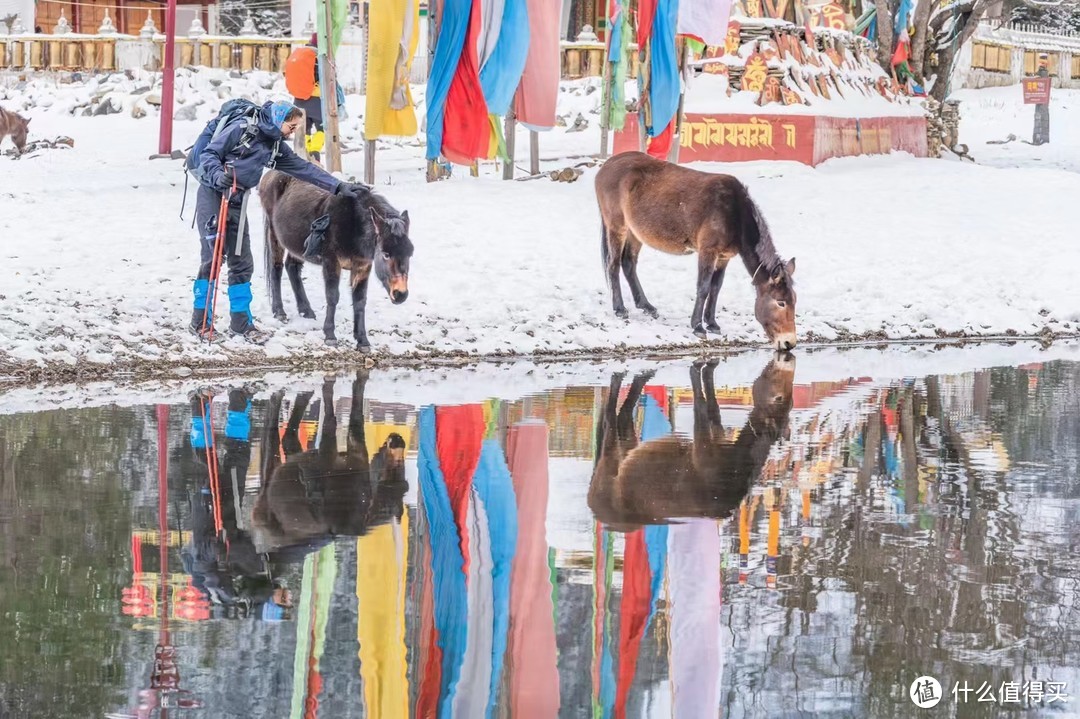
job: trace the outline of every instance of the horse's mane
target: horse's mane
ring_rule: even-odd
[[[745,200],[743,212],[749,212],[751,216],[743,218],[744,228],[742,235],[742,250],[741,255],[747,270],[751,275],[755,286],[769,280],[777,270],[781,270],[790,286],[792,280],[784,268],[785,263],[776,250],[768,225],[759,208],[749,195],[744,186],[743,193]],[[746,223],[752,221],[758,232],[752,232]]]

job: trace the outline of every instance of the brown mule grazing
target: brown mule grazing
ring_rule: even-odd
[[[794,257],[785,263],[775,251],[766,222],[742,183],[733,176],[701,172],[658,160],[638,151],[618,154],[602,164],[594,183],[602,221],[601,250],[616,316],[628,318],[619,281],[620,267],[627,280],[636,306],[655,318],[658,310],[646,299],[637,275],[637,260],[642,244],[675,255],[698,253],[698,272],[691,326],[696,337],[705,338],[707,332],[720,333],[715,317],[716,303],[729,260],[740,255],[756,289],[755,316],[778,352],[792,349],[796,346],[795,295],[792,279],[795,269]]]
[[[30,120],[12,111],[5,110],[0,107],[0,143],[2,143],[5,137],[10,135],[18,154],[22,154],[25,150],[27,139],[28,127]]]
[[[717,361],[695,362],[689,371],[694,400],[692,437],[670,435],[639,443],[634,426],[634,410],[650,374],[636,376],[621,408],[617,407],[623,375],[614,375],[597,431],[597,458],[588,493],[588,503],[597,520],[613,531],[632,531],[643,525],[666,524],[672,520],[699,517],[722,519],[729,517],[749,491],[761,473],[773,444],[786,434],[793,399],[794,357],[780,352],[767,365],[752,385],[753,410],[735,440],[726,439],[715,394],[713,375]]]

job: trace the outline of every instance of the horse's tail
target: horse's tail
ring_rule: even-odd
[[[268,299],[273,303],[274,294],[273,289],[274,257],[274,235],[272,229],[272,221],[268,203],[264,202],[263,206],[264,242],[264,277],[266,290]]]
[[[608,230],[602,215],[601,216],[601,252],[604,274],[605,278],[608,278],[608,267],[610,260],[610,249],[608,241]]]

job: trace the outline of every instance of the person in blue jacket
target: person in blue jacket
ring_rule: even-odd
[[[250,307],[252,297],[251,282],[254,266],[246,220],[246,202],[250,190],[257,187],[265,168],[275,169],[337,195],[355,198],[356,194],[351,184],[339,180],[317,166],[298,157],[287,141],[302,122],[302,112],[288,101],[266,102],[259,111],[255,131],[248,131],[249,124],[246,118],[233,121],[210,142],[199,156],[203,180],[198,190],[196,206],[196,223],[200,234],[201,260],[194,286],[194,299],[191,330],[202,337],[210,334],[211,313],[206,310],[211,291],[210,276],[222,194],[230,193],[224,252],[229,271],[228,298],[230,309],[229,333],[257,344],[265,343],[270,335],[255,326]]]

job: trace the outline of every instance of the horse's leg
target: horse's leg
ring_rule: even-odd
[[[621,260],[627,229],[624,225],[610,228],[602,218],[602,256],[612,299],[613,309],[617,317],[624,319],[628,318],[629,314],[623,301],[619,276]]]
[[[303,261],[289,255],[285,261],[285,265],[296,301],[298,311],[301,316],[308,319],[315,319],[316,315],[311,306],[304,287],[302,276]]]
[[[338,456],[337,439],[337,423],[336,410],[334,404],[334,396],[335,378],[331,376],[324,379],[322,390],[322,408],[323,424],[319,441],[319,455],[330,463]]]
[[[351,275],[353,316],[354,322],[354,337],[357,343],[357,350],[366,353],[371,351],[371,346],[367,336],[365,317],[367,288],[371,269],[371,264],[359,269],[353,269]]]
[[[716,321],[715,316],[718,294],[720,290],[724,279],[727,264],[724,260],[713,273],[710,281],[709,294],[706,302],[704,316],[706,330],[715,333],[719,333],[721,329]]]
[[[303,448],[299,440],[298,432],[309,403],[313,395],[310,391],[299,393],[291,411],[284,433],[281,438],[281,447],[287,457],[303,452]],[[277,419],[272,420],[276,423]]]
[[[325,344],[336,347],[337,341],[335,331],[335,321],[336,309],[340,294],[339,288],[341,271],[339,264],[335,262],[327,262],[322,265],[325,284],[326,306],[326,314],[323,325]]]
[[[622,271],[628,282],[634,302],[636,307],[644,311],[648,315],[654,318],[658,318],[658,311],[646,298],[637,275],[636,267],[642,243],[628,230],[621,257]]]
[[[281,289],[281,282],[283,273],[285,253],[272,229],[270,216],[265,216],[265,251],[269,270],[267,281],[269,286],[272,311],[274,318],[282,322],[288,322],[288,317],[284,310]]]
[[[697,279],[696,299],[690,320],[694,335],[702,339],[706,338],[707,334],[702,322],[704,306],[710,290],[713,275],[716,269],[716,264],[714,254],[708,251],[704,252],[699,251],[699,265]]]

